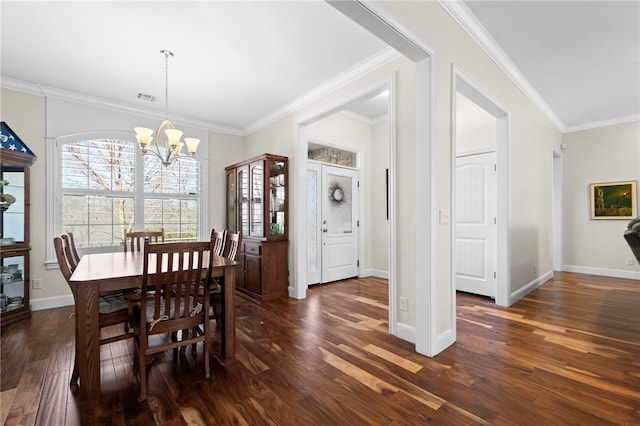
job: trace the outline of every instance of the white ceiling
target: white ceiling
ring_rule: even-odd
[[[323,1],[163,2],[60,2],[56,1],[28,2],[3,0],[0,4],[1,31],[0,74],[5,88],[23,82],[34,83],[44,92],[55,90],[82,94],[137,108],[164,111],[164,57],[158,51],[169,48],[176,56],[169,61],[169,115],[188,117],[210,127],[242,134],[275,113],[306,98],[316,90],[389,53],[389,47]],[[640,3],[635,1],[620,2],[562,1],[541,2],[509,1],[466,1],[469,7],[540,96],[562,130],[640,114],[639,58],[640,52]],[[155,96],[156,103],[136,99],[139,92]],[[369,113],[362,109],[357,113],[375,118],[381,114],[379,109]]]
[[[576,129],[597,124],[640,117],[640,1],[506,1],[466,0],[465,4],[557,117],[565,129]]]
[[[255,1],[251,2],[124,2],[32,2],[2,1],[1,17],[2,55],[1,72],[3,76],[147,108],[165,109],[165,59],[159,50],[168,48],[175,56],[169,59],[169,108],[171,115],[177,114],[210,123],[215,127],[242,130],[332,79],[389,49],[385,44],[332,7],[322,1],[288,2]],[[154,105],[136,98],[139,92],[157,97]]]

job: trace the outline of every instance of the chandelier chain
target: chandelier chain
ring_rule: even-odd
[[[161,50],[161,53],[163,53],[165,57],[165,112],[167,120],[169,117],[169,105],[168,84],[168,71],[169,67],[168,64],[168,60],[169,56],[174,56],[174,55],[171,51],[167,50]]]

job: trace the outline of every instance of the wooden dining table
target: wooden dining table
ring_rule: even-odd
[[[76,317],[78,358],[81,396],[93,400],[100,399],[100,358],[99,295],[105,292],[117,290],[137,289],[142,287],[144,254],[140,252],[111,252],[113,253],[84,254],[69,280],[76,285]],[[235,325],[234,306],[236,262],[221,256],[213,256],[212,277],[224,277],[222,288],[223,311],[221,356],[226,359],[235,357]]]

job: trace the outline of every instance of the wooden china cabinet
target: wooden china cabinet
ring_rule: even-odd
[[[36,158],[33,153],[8,126],[5,122],[1,122],[0,145],[0,254],[1,262],[0,303],[0,320],[2,327],[31,316],[29,301],[30,269],[30,244],[29,240],[30,220],[30,167]]]
[[[238,259],[239,264],[236,282],[236,289],[254,298],[263,301],[288,295],[288,161],[287,157],[270,154],[264,154],[226,167],[227,199],[227,209],[226,218],[228,232],[242,232],[242,244]]]

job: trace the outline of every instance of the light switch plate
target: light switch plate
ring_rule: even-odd
[[[439,209],[439,223],[442,224],[449,224],[450,220],[450,213],[448,209]]]

